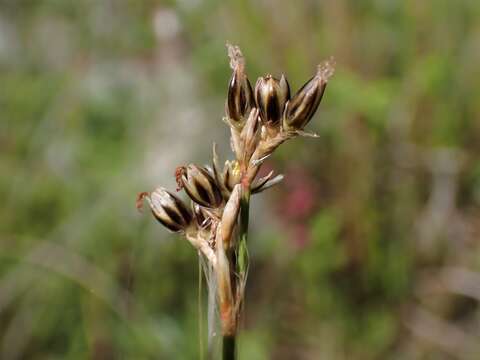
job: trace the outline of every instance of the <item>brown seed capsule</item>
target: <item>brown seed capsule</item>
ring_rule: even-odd
[[[229,83],[226,107],[226,111],[229,118],[236,123],[243,123],[245,118],[249,114],[250,110],[254,105],[254,99],[252,87],[246,75],[238,69],[235,69]]]
[[[276,125],[281,119],[286,102],[290,99],[290,89],[287,79],[282,75],[280,80],[276,79],[270,75],[258,79],[255,88],[255,96],[258,108],[259,108],[262,121],[268,125]]]
[[[177,182],[179,189],[184,188],[190,198],[198,204],[205,207],[212,208],[218,208],[222,203],[222,195],[214,179],[207,169],[192,164],[188,164],[190,165],[177,168],[176,175]]]
[[[328,61],[318,66],[317,74],[304,84],[291,99],[286,106],[284,114],[283,125],[285,129],[290,129],[301,130],[311,119],[317,110],[323,96],[327,83],[328,79],[333,73],[333,67],[332,63]]]
[[[230,65],[233,71],[229,84],[226,105],[226,112],[228,117],[235,123],[243,125],[244,119],[249,114],[250,110],[255,104],[252,87],[245,73],[245,61],[239,47],[227,44],[228,53],[230,58]]]
[[[142,193],[142,198],[145,198],[148,202],[154,217],[161,223],[171,231],[176,232],[184,231],[191,223],[193,218],[191,213],[181,200],[170,192],[163,188],[158,188],[149,194],[145,193]]]

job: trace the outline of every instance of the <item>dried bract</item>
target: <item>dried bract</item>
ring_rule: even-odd
[[[273,169],[270,173],[263,177],[255,179],[252,183],[251,188],[252,194],[260,193],[261,192],[276,185],[282,181],[284,177],[284,176],[280,174],[274,177],[273,176]]]
[[[241,186],[240,184],[236,184],[229,199],[225,206],[221,221],[219,226],[220,232],[219,234],[224,245],[224,248],[227,249],[231,246],[232,242],[232,234],[234,230],[237,220],[240,208]]]
[[[243,150],[239,160],[244,163],[248,162],[256,148],[260,139],[260,128],[258,119],[259,117],[259,111],[257,108],[253,108],[250,113],[243,130],[241,134],[242,148]]]

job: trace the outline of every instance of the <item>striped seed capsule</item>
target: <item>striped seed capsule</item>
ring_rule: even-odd
[[[143,193],[139,195],[139,200],[145,198],[147,201],[155,218],[168,229],[173,232],[179,232],[183,231],[192,223],[193,217],[190,211],[179,198],[163,188],[158,188],[150,193]]]
[[[243,71],[243,67],[236,67],[234,70],[228,86],[228,92],[226,104],[226,112],[229,118],[235,123],[243,124],[251,109],[255,104],[252,87],[246,75]]]
[[[283,74],[280,80],[276,79],[270,75],[265,76],[267,77],[261,77],[257,80],[255,88],[255,96],[257,105],[260,111],[260,115],[263,122],[268,125],[277,125],[282,117],[285,104],[290,98],[290,88],[287,80]]]
[[[317,74],[304,84],[291,99],[287,104],[284,112],[283,125],[285,129],[296,130],[302,130],[311,119],[315,113],[321,101],[327,84],[328,78],[332,75],[334,70],[333,65],[333,59],[318,66]]]
[[[184,188],[191,199],[200,205],[209,208],[218,208],[222,203],[222,195],[214,179],[210,174],[207,169],[192,164],[187,165],[189,166],[183,166],[176,169],[176,178],[179,189]]]
[[[227,98],[225,106],[227,115],[233,124],[238,124],[241,128],[244,124],[244,122],[249,113],[251,108],[255,106],[255,101],[252,88],[245,71],[245,60],[239,47],[227,43],[228,55],[230,59],[230,66],[233,71],[229,84]]]

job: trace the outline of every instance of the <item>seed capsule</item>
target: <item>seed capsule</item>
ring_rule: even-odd
[[[148,202],[151,209],[152,213],[157,220],[171,231],[176,232],[184,231],[191,223],[193,218],[191,213],[181,200],[177,197],[163,188],[158,188],[149,194],[147,193],[143,193],[139,195],[139,200],[145,198]]]
[[[190,165],[177,168],[176,175],[177,182],[179,189],[184,188],[190,198],[198,204],[205,207],[212,208],[216,208],[220,206],[222,202],[222,195],[214,179],[210,174],[207,169],[191,164]]]
[[[229,84],[226,105],[226,112],[228,117],[234,122],[243,125],[244,120],[248,115],[252,107],[255,106],[255,102],[252,88],[247,76],[245,73],[245,60],[238,46],[227,44],[228,54],[230,58],[230,65],[233,71]]]
[[[243,68],[236,68],[233,73],[229,83],[226,107],[227,116],[236,123],[242,123],[249,113],[251,109],[255,105],[252,87],[247,77],[243,72]]]
[[[259,108],[262,121],[269,125],[274,125],[278,123],[282,116],[285,104],[290,98],[290,89],[287,79],[282,75],[280,80],[276,79],[270,75],[258,79],[255,88],[255,96],[258,108]]]
[[[328,78],[334,73],[332,61],[328,61],[318,66],[317,74],[304,84],[302,88],[293,96],[286,106],[283,120],[284,128],[300,130],[309,122],[317,110],[323,96],[327,84]]]

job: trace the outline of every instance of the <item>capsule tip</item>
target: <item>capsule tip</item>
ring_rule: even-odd
[[[329,58],[330,59],[324,61],[318,65],[317,70],[317,75],[324,83],[328,82],[329,78],[334,75],[335,70],[336,62],[333,56]]]
[[[147,197],[151,194],[148,192],[139,192],[136,199],[136,207],[138,211],[142,213],[143,211],[143,204],[145,197]]]
[[[236,70],[243,71],[245,65],[245,61],[243,55],[239,46],[233,45],[228,42],[226,44],[228,55],[230,59],[230,66],[232,70]]]
[[[176,190],[177,192],[181,190],[184,186],[183,184],[182,177],[185,173],[186,169],[185,170],[185,166],[179,166],[175,169],[175,173],[174,174],[177,186]]]

